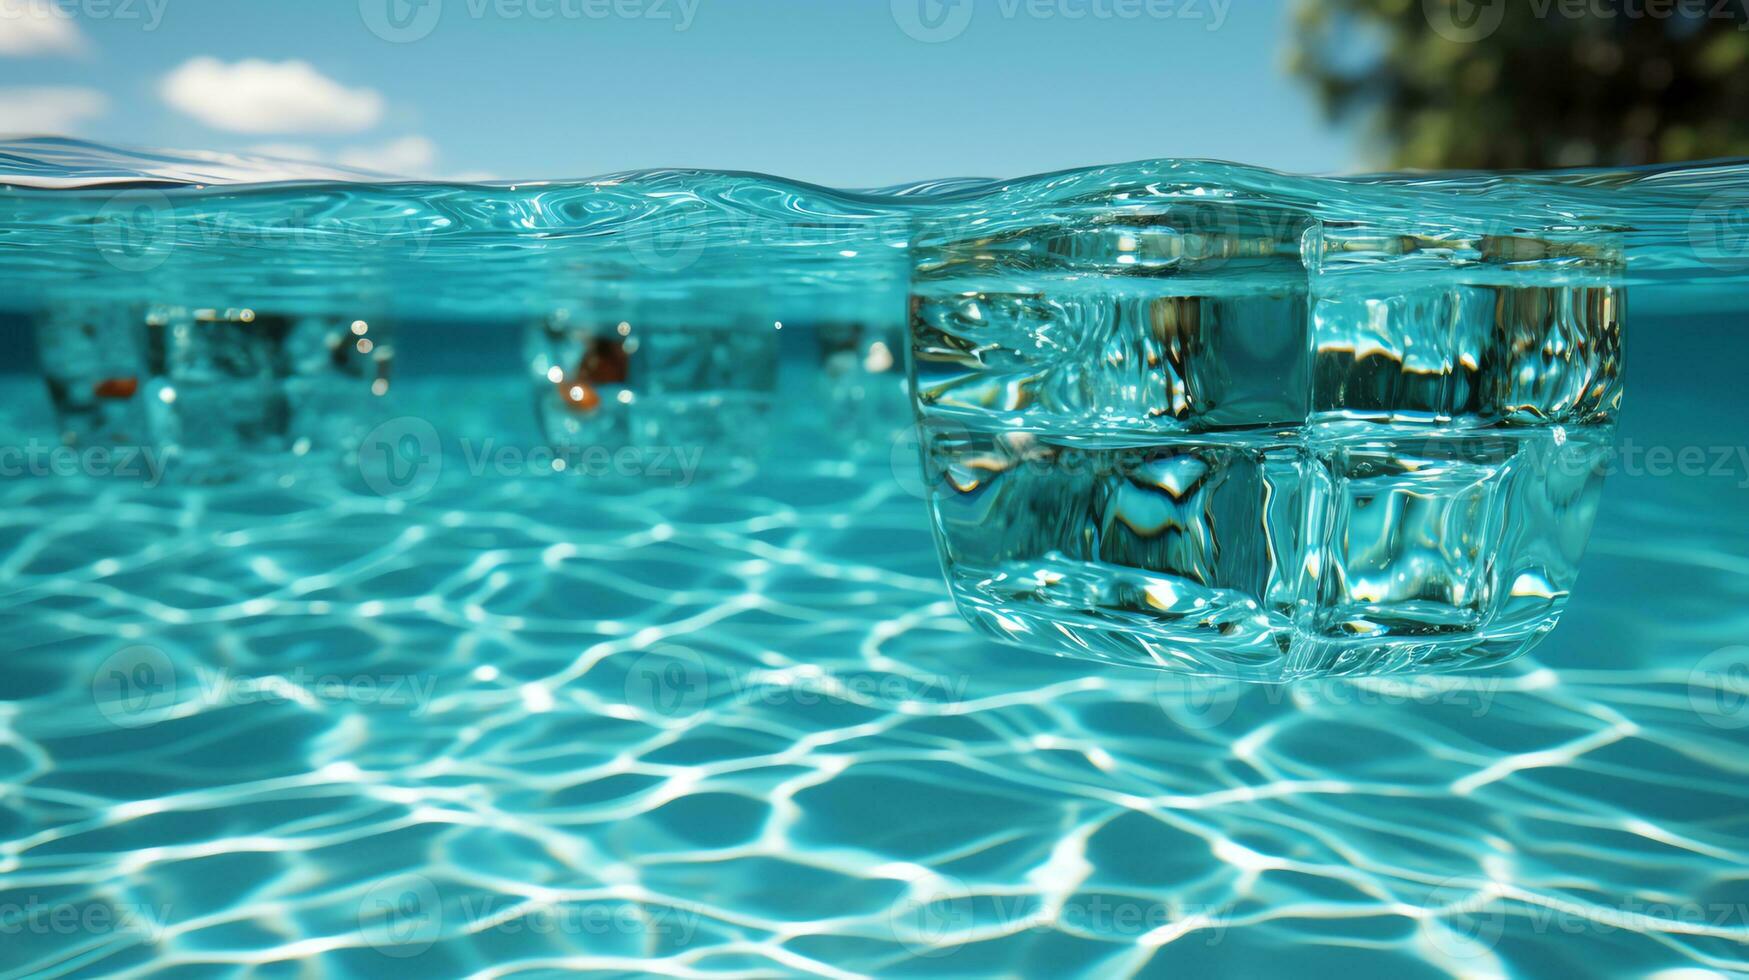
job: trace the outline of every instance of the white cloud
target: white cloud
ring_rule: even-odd
[[[0,132],[17,133],[62,134],[75,130],[83,120],[101,115],[108,108],[108,99],[100,92],[92,89],[68,86],[47,86],[43,87],[0,87]]]
[[[0,0],[0,55],[79,54],[86,50],[85,38],[72,17],[52,0]]]
[[[383,98],[372,89],[348,89],[320,73],[307,62],[295,60],[282,62],[248,59],[231,64],[206,56],[191,59],[164,77],[159,90],[166,103],[214,128],[235,132],[265,134],[358,132],[378,123],[383,113]]]
[[[326,152],[310,144],[295,142],[271,142],[256,144],[246,148],[249,154],[289,161],[337,164],[344,167],[402,176],[428,176],[438,156],[437,146],[429,137],[410,135],[378,144],[353,145]]]
[[[438,156],[435,144],[426,137],[414,135],[396,139],[380,145],[348,148],[339,154],[337,160],[343,166],[405,176],[419,176],[429,171]]]
[[[288,160],[310,162],[320,162],[323,158],[323,153],[312,145],[298,143],[264,143],[251,146],[246,150],[249,154]]]

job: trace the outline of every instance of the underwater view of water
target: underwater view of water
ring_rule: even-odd
[[[953,180],[844,192],[750,174],[660,171],[569,181],[436,185],[220,155],[150,153],[41,138],[0,144],[0,328],[12,345],[0,391],[0,975],[1201,976],[1726,976],[1749,971],[1749,426],[1748,164],[1542,174],[1304,178],[1209,161],[1150,161],[1007,181]]]

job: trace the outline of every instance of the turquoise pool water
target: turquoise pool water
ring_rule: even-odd
[[[405,366],[379,416],[424,420],[439,453],[416,492],[380,492],[367,466],[310,459],[204,482],[12,471],[0,484],[0,937],[0,970],[9,975],[539,975],[575,971],[693,976],[1225,976],[1658,975],[1670,979],[1749,972],[1749,829],[1741,788],[1749,767],[1749,471],[1741,300],[1730,275],[1639,278],[1629,286],[1629,390],[1603,505],[1563,624],[1530,656],[1487,673],[1242,685],[1042,656],[981,638],[953,612],[910,453],[873,418],[859,448],[819,412],[781,412],[758,464],[678,485],[608,480],[521,462],[479,466],[481,444],[542,445],[514,342],[459,322],[489,275],[456,283],[447,320],[404,316],[396,335]],[[10,445],[53,444],[56,425],[41,379],[6,376],[0,421]],[[98,291],[193,281],[221,239],[204,251],[98,282]],[[235,254],[203,286],[245,278]],[[850,281],[880,285],[886,273],[859,268]]]

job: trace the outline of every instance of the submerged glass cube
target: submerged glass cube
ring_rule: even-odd
[[[838,444],[853,452],[873,449],[888,450],[908,415],[904,360],[904,328],[901,316],[896,315],[886,320],[831,320],[812,325],[811,333],[819,361],[808,371],[821,387],[811,394],[823,408],[822,423],[830,430]],[[894,312],[903,313],[902,305]]]
[[[124,304],[80,303],[62,302],[45,310],[35,321],[40,365],[60,429],[60,441],[67,446],[137,446],[145,444],[147,433],[143,401],[138,396],[147,374],[142,311]]]
[[[264,457],[295,458],[317,451],[347,456],[373,422],[373,399],[387,393],[394,353],[382,325],[340,315],[291,317],[245,309],[193,309],[165,306],[152,309],[145,319],[149,384],[145,399],[153,441],[166,449],[188,479],[199,482],[230,479],[260,467]]]
[[[288,409],[287,434],[293,448],[338,453],[348,460],[354,459],[364,434],[391,414],[381,401],[390,392],[395,356],[393,334],[386,323],[338,315],[300,316],[290,320],[283,344],[283,385]]]
[[[137,445],[162,452],[169,476],[195,482],[223,481],[261,468],[264,458],[303,456],[313,450],[351,451],[371,423],[372,399],[387,392],[393,353],[381,326],[343,316],[286,317],[243,309],[59,305],[40,317],[38,335],[45,376],[67,444]]]
[[[554,456],[584,475],[688,481],[699,471],[718,474],[750,468],[769,446],[772,412],[777,390],[777,339],[773,321],[740,311],[676,305],[604,306],[585,314],[565,309],[529,326],[525,339],[538,419]]]
[[[1573,585],[1607,464],[1620,395],[1620,260],[1601,247],[1482,236],[1456,242],[1318,223],[1290,209],[1200,201],[1063,217],[1061,223],[976,236],[919,235],[912,302],[912,355],[930,504],[952,593],[966,617],[995,636],[1058,654],[1265,682],[1319,675],[1464,668],[1521,654],[1553,626]]]
[[[290,410],[280,379],[284,373],[279,364],[288,325],[283,317],[256,314],[250,310],[192,310],[164,306],[150,311],[146,320],[149,381],[145,398],[153,440],[170,454],[179,473],[198,481],[230,479],[256,465],[252,455],[262,452],[280,453],[290,448],[286,440]]]

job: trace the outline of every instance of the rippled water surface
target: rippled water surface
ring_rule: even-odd
[[[127,157],[81,144],[10,144],[10,180],[75,189],[13,189],[3,197],[6,295],[20,312],[90,298],[347,306],[369,301],[394,309],[405,368],[378,413],[427,422],[441,452],[419,493],[383,495],[357,463],[305,459],[214,482],[20,472],[0,480],[0,973],[23,975],[524,975],[586,970],[684,975],[1403,976],[1728,975],[1749,970],[1749,824],[1741,789],[1749,772],[1749,449],[1745,449],[1741,275],[1730,240],[1695,235],[1697,216],[1737,214],[1736,168],[1561,178],[1558,193],[1455,180],[1421,219],[1501,227],[1607,229],[1630,250],[1629,386],[1613,471],[1574,597],[1560,627],[1529,657],[1488,673],[1275,685],[1232,685],[1041,656],[979,638],[953,613],[909,452],[888,450],[903,410],[871,421],[860,446],[790,395],[757,467],[657,485],[477,461],[481,444],[539,445],[517,340],[520,317],[605,290],[739,288],[778,267],[795,324],[901,281],[913,201],[942,209],[941,220],[1000,223],[1032,198],[1155,181],[1257,187],[1332,209],[1388,208],[1382,183],[1333,186],[1204,164],[1145,164],[1002,185],[960,181],[865,196],[746,178],[647,175],[553,190],[338,184],[236,185],[280,176],[259,162]],[[22,364],[0,384],[0,430],[12,448],[55,442],[45,386]],[[355,218],[434,230],[416,255],[375,237],[328,240]]]

